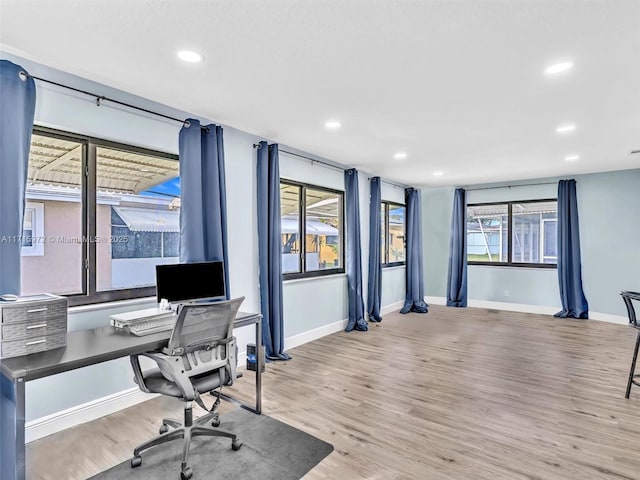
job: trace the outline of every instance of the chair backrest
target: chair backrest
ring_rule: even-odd
[[[231,347],[235,348],[235,342],[233,336],[233,325],[244,297],[241,297],[226,301],[195,303],[186,303],[181,305],[178,316],[167,347],[163,350],[167,355],[182,356],[187,374],[191,376],[225,366],[229,360],[230,354],[235,358],[235,352],[229,352]]]
[[[627,309],[629,321],[629,325],[637,328],[640,327],[637,320],[635,310],[632,301],[635,300],[640,302],[640,292],[625,291],[619,292],[625,303]]]

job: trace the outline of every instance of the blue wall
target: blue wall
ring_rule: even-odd
[[[425,295],[432,297],[446,297],[446,286],[448,271],[449,247],[454,188],[440,188],[423,189],[421,197],[422,201],[422,217],[424,270],[425,282]]]
[[[640,169],[577,176],[581,239],[584,289],[591,311],[616,314],[626,316],[626,311],[618,292],[622,290],[631,290],[640,291]]]

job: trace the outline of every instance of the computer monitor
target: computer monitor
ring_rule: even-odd
[[[218,300],[226,298],[226,291],[223,261],[213,261],[211,262],[188,263],[156,265],[156,285],[158,302],[165,298],[169,303],[176,303],[200,300]]]

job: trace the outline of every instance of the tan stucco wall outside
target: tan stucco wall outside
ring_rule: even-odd
[[[69,294],[80,293],[82,289],[81,279],[83,254],[82,235],[82,211],[80,202],[44,201],[44,218],[44,232],[35,240],[44,242],[44,256],[21,256],[22,270],[21,282],[23,295],[42,293]],[[110,205],[97,205],[97,212],[97,281],[98,289],[109,288],[111,281],[111,252],[109,243],[111,228]]]

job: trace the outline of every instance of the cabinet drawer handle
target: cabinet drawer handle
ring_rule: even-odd
[[[38,328],[42,328],[47,326],[47,323],[42,323],[37,325],[27,326],[26,329],[29,330]]]
[[[44,343],[46,342],[46,339],[42,339],[38,340],[29,342],[26,343],[26,346],[29,346]]]
[[[35,309],[27,310],[27,313],[34,313],[38,312],[47,311],[48,309],[47,307],[44,307]]]

